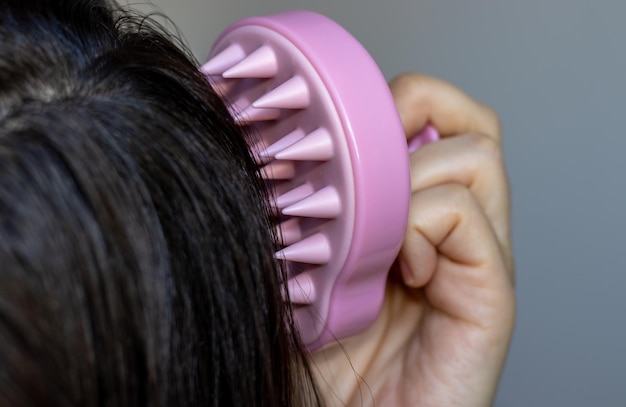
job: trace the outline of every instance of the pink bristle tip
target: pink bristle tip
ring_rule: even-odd
[[[235,117],[238,123],[243,124],[259,121],[266,121],[275,120],[280,117],[280,111],[275,109],[259,109],[249,106],[249,107],[237,114]]]
[[[335,188],[331,186],[327,186],[296,203],[283,209],[282,213],[289,216],[310,217],[330,219],[336,218],[341,212],[341,203],[340,198]]]
[[[270,161],[268,157],[262,155],[262,153],[265,149],[266,145],[262,142],[258,142],[253,145],[250,148],[251,153],[257,165],[262,165],[266,164]]]
[[[308,135],[301,140],[280,152],[275,154],[276,159],[302,160],[321,161],[329,160],[333,155],[333,145],[332,138],[328,131],[322,128],[319,128]]]
[[[274,76],[278,73],[278,62],[274,52],[270,46],[263,46],[250,54],[237,64],[226,71],[221,75],[225,78],[270,78]]]
[[[309,183],[305,183],[277,197],[275,203],[275,207],[282,209],[288,206],[296,203],[307,197],[315,192],[313,186]]]
[[[281,250],[275,254],[275,258],[291,261],[314,264],[320,265],[325,264],[331,259],[331,248],[327,237],[320,233],[318,233],[303,240],[293,244]]]
[[[292,303],[306,305],[313,303],[316,298],[316,292],[314,282],[310,274],[305,272],[289,280],[288,283],[289,296]]]
[[[270,180],[285,180],[293,178],[295,175],[295,163],[288,161],[277,161],[271,163],[267,165],[261,169],[261,175],[263,179]]]
[[[300,129],[296,129],[272,144],[260,153],[260,156],[263,157],[273,158],[275,154],[283,150],[298,141],[305,137],[305,133]]]
[[[296,109],[303,109],[309,106],[310,102],[310,98],[308,86],[303,78],[299,76],[295,76],[280,85],[253,103],[253,107],[260,108]]]
[[[203,74],[214,76],[221,75],[228,69],[243,59],[246,55],[243,49],[238,44],[232,44],[213,57],[202,66],[200,70]]]

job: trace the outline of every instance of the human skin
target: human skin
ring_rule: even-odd
[[[443,137],[440,141],[426,145],[411,155],[411,203],[406,234],[400,254],[390,273],[382,310],[375,323],[365,332],[315,352],[312,356],[314,373],[325,400],[329,406],[459,406],[484,407],[492,404],[509,346],[515,319],[514,270],[510,238],[510,213],[509,188],[501,150],[501,131],[497,115],[488,107],[472,99],[456,87],[438,79],[418,74],[403,74],[389,84],[407,135],[415,134],[427,124],[432,124]]]

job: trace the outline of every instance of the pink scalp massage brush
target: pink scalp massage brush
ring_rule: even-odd
[[[386,81],[368,52],[345,30],[333,21],[321,15],[306,11],[294,11],[274,15],[244,19],[228,27],[214,44],[208,61],[201,69],[210,79],[214,87],[230,105],[231,112],[239,123],[251,126],[256,137],[251,148],[274,195],[272,204],[276,210],[276,223],[283,248],[275,255],[287,263],[289,299],[294,305],[296,321],[303,341],[311,351],[331,342],[361,332],[374,321],[381,308],[387,275],[402,243],[407,221],[410,196],[409,165],[406,138]],[[437,132],[429,127],[411,140],[409,151],[437,138]]]

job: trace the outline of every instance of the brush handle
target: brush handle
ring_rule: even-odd
[[[399,251],[406,227],[410,197],[409,163],[406,138],[392,97],[385,79],[373,59],[357,40],[335,22],[321,15],[306,11],[293,11],[262,17],[253,17],[237,22],[225,30],[215,43],[208,62],[201,68],[230,105],[231,112],[242,125],[251,126],[256,137],[250,140],[263,174],[275,192],[278,224],[284,247],[276,257],[286,261],[289,272],[289,298],[295,304],[295,315],[303,342],[312,350],[328,343],[363,331],[375,320],[382,304],[388,271]],[[409,143],[410,150],[437,137],[436,130],[429,128]]]

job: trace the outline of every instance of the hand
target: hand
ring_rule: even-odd
[[[366,332],[315,352],[312,356],[319,387],[328,405],[369,406],[489,406],[493,401],[513,330],[515,309],[513,263],[510,240],[509,190],[501,153],[499,123],[496,115],[489,109],[443,81],[415,74],[405,74],[393,80],[390,85],[407,135],[413,135],[430,122],[440,133],[443,140],[426,145],[411,155],[412,197],[407,231],[401,252],[390,274],[382,311],[375,323]]]

